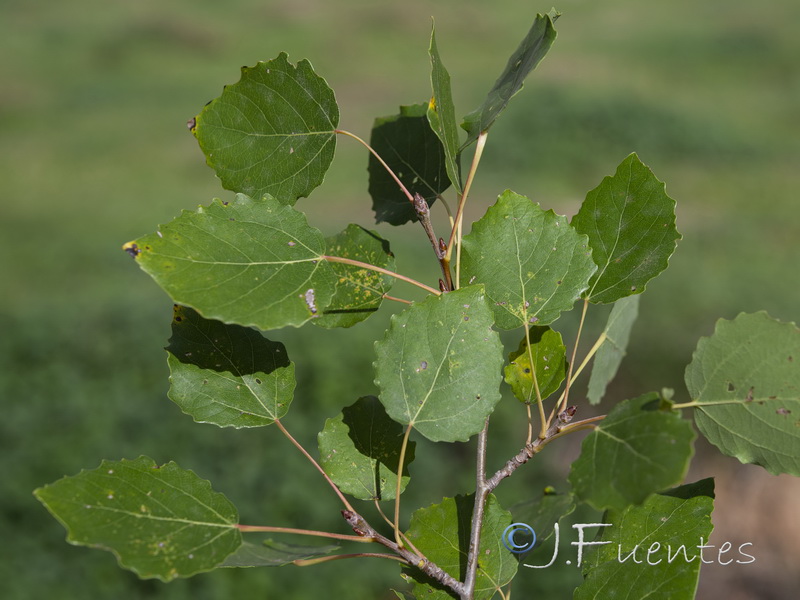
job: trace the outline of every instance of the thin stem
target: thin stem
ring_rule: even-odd
[[[394,297],[388,294],[384,293],[382,297],[387,300],[394,301],[410,305],[414,303],[413,302],[408,300],[396,297]]]
[[[541,438],[546,435],[548,425],[544,410],[540,389],[538,383],[538,379],[536,371],[536,367],[531,346],[530,331],[526,324],[525,329],[525,335],[527,347],[527,353],[531,371],[533,387],[534,388],[540,419],[540,432],[539,437]]]
[[[376,509],[385,522],[391,527],[394,528],[394,523],[387,517],[383,511],[377,498],[375,498],[374,502]],[[420,556],[424,556],[408,538],[403,532],[399,532],[406,544],[415,552]]]
[[[586,429],[593,428],[595,423],[605,418],[604,415],[595,417],[572,423],[570,421],[574,412],[574,406],[560,413],[556,422],[550,425],[544,438],[538,438],[524,447],[490,478],[485,481],[489,493],[493,491],[502,480],[508,477],[518,468],[527,462],[545,446],[554,440],[567,434]]]
[[[526,408],[528,424],[528,433],[526,441],[526,445],[531,444],[533,437],[533,429],[532,416],[531,405],[528,401],[526,404]]]
[[[562,402],[559,409],[562,411],[566,410],[568,402],[569,391],[573,376],[573,369],[582,331],[586,316],[589,303],[588,297],[584,301],[583,307],[576,338],[573,349],[570,363],[567,375],[565,389]]]
[[[399,523],[400,517],[400,507],[401,485],[402,474],[404,466],[406,451],[410,434],[413,424],[410,423],[405,432],[402,442],[397,473],[396,495],[395,499],[394,522],[393,526],[394,528],[395,540],[400,549],[404,545],[401,539],[401,535]]]
[[[391,276],[416,286],[436,295],[440,295],[441,292],[420,282],[408,277],[392,271],[367,263],[347,258],[323,255],[321,258],[330,262],[337,262],[375,271],[383,274]]]
[[[395,181],[411,203],[413,204],[414,200],[413,196],[395,173],[375,150],[365,141],[353,133],[343,130],[336,129],[335,132],[336,133],[350,137],[354,139],[366,147],[369,151],[387,171]]]
[[[274,423],[279,429],[301,452],[313,465],[321,474],[338,496],[343,503],[347,510],[354,511],[353,508],[336,485],[318,463],[292,435],[288,432],[279,419],[275,419]]]
[[[470,600],[473,596],[476,578],[480,547],[480,541],[486,502],[489,493],[485,476],[489,418],[487,417],[483,428],[479,434],[478,441],[476,463],[476,487],[469,546],[464,586],[461,596],[462,600]]]
[[[235,525],[235,527],[244,533],[252,532],[275,533],[281,533],[312,536],[356,542],[361,543],[370,543],[374,541],[372,538],[359,536],[339,534],[329,532],[291,528],[266,526]]]
[[[692,401],[685,403],[679,403],[671,405],[671,409],[695,408],[699,407],[708,406],[717,406],[735,404],[746,404],[747,400],[744,401],[740,400],[728,400],[730,401],[706,402]]]
[[[467,198],[484,149],[488,132],[486,131],[480,133],[476,143],[476,147],[463,191],[459,199],[459,203],[455,220],[455,226],[452,230],[447,244],[448,248],[447,258],[450,259],[452,253],[452,249],[463,217],[463,213]],[[459,247],[460,245],[460,234],[459,236]]]
[[[451,291],[453,287],[449,266],[449,262],[445,261],[446,252],[446,248],[442,248],[442,244],[436,236],[433,227],[430,216],[430,210],[427,202],[420,194],[414,193],[414,207],[420,223],[429,239],[433,248],[434,253],[440,265],[443,276],[443,291]]]
[[[402,562],[408,562],[403,558],[396,555],[381,553],[353,553],[351,554],[343,554],[330,556],[326,556],[312,559],[300,559],[291,562],[298,566],[309,566],[321,563],[344,559],[367,557],[371,557],[384,558]]]

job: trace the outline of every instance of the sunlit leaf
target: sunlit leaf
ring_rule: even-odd
[[[474,500],[474,495],[443,499],[441,503],[417,510],[412,515],[407,535],[414,545],[431,561],[458,580],[463,580],[466,568]],[[493,495],[489,495],[487,500],[482,533],[480,540],[477,576],[473,600],[487,600],[493,597],[498,589],[507,584],[516,574],[518,561],[503,544],[503,533],[506,527],[511,524],[511,514],[500,507]],[[452,596],[445,588],[414,568],[407,568],[406,573],[415,580],[414,594],[417,599],[425,598],[431,600],[451,600]]]
[[[652,496],[640,506],[632,506],[622,511],[610,510],[603,517],[603,522],[611,525],[604,528],[598,539],[586,542],[594,545],[584,554],[583,569],[585,580],[574,592],[573,600],[637,599],[668,600],[692,600],[695,596],[702,562],[753,562],[746,554],[749,544],[745,544],[729,553],[720,547],[697,548],[707,543],[713,527],[711,519],[714,496],[714,479],[706,479]]]
[[[328,305],[312,323],[326,328],[343,327],[350,327],[366,319],[378,310],[385,294],[390,290],[394,282],[394,278],[375,271],[332,261],[330,265],[337,279],[336,292]],[[326,239],[327,255],[356,260],[394,271],[394,257],[389,248],[389,243],[373,232],[356,225],[351,224],[342,232]]]
[[[551,210],[545,211],[525,197],[506,190],[482,218],[473,224],[472,231],[464,237],[461,276],[462,284],[483,283],[495,314],[497,328],[511,329],[532,324],[545,325],[557,319],[562,311],[570,310],[575,302],[587,288],[589,279],[596,269],[586,238],[571,228],[564,217],[557,215]]]
[[[588,236],[593,258],[599,268],[592,279],[586,296],[594,303],[610,303],[627,296],[643,292],[647,283],[667,268],[669,259],[675,249],[677,240],[681,238],[675,227],[675,201],[666,194],[665,187],[635,153],[628,156],[619,166],[614,176],[606,176],[599,186],[588,193],[578,213],[572,220],[572,226],[579,232]]]
[[[511,387],[516,398],[523,402],[537,401],[533,377],[534,372],[541,397],[545,399],[559,389],[561,382],[565,379],[567,370],[566,351],[561,335],[547,326],[534,326],[529,329],[530,345],[530,354],[527,339],[523,337],[517,350],[509,355],[509,364],[504,368],[505,380]],[[533,355],[533,364],[529,357]]]
[[[390,500],[396,497],[397,474],[402,445],[403,429],[399,424],[389,418],[379,400],[373,396],[361,397],[355,404],[343,409],[342,413],[326,421],[325,426],[318,439],[321,466],[341,491],[363,500]],[[401,492],[410,480],[407,468],[414,458],[415,442],[409,442],[405,453],[403,474],[401,478]]]
[[[661,409],[661,400],[658,394],[650,393],[636,399],[623,401],[616,406],[582,442],[580,457],[572,464],[569,480],[575,495],[598,510],[609,508],[621,510],[632,504],[640,504],[650,495],[681,482],[687,471],[693,451],[694,431],[689,421],[682,419],[679,412]]]
[[[483,428],[485,420],[499,400],[500,370],[503,362],[502,347],[497,332],[492,330],[492,315],[481,286],[470,286],[438,296],[431,296],[392,317],[391,324],[383,340],[376,343],[375,382],[381,391],[380,398],[390,416],[401,424],[410,424],[428,439],[435,441],[465,441]]]
[[[166,581],[214,569],[241,545],[241,534],[237,528],[238,512],[225,496],[212,490],[210,483],[189,470],[182,469],[172,462],[159,467],[151,458],[143,456],[135,460],[103,461],[99,468],[68,477],[36,490],[35,495],[68,530],[68,542],[112,551],[117,557],[120,565],[133,571],[143,578],[156,578]]]
[[[547,15],[538,14],[529,32],[509,59],[505,68],[480,107],[466,116],[461,126],[467,131],[468,135],[465,147],[477,139],[480,133],[488,130],[516,93],[522,89],[524,80],[530,72],[534,70],[550,49],[557,35],[553,23],[561,14],[552,9]]]
[[[258,332],[252,329],[205,319],[189,308],[175,306],[170,343],[167,348],[170,373],[169,397],[196,421],[215,424],[221,427],[255,427],[268,425],[285,415],[292,400],[295,385],[294,366],[289,360],[283,344],[266,339]]]
[[[370,144],[412,194],[418,193],[431,205],[450,185],[446,167],[446,157],[442,143],[432,129],[427,116],[428,104],[419,104],[410,106],[401,106],[399,114],[376,119],[371,134]],[[371,153],[368,166],[369,182],[369,192],[372,199],[377,222],[387,222],[393,225],[401,225],[409,221],[416,221],[418,217],[412,204],[386,169]]]
[[[614,305],[604,331],[605,339],[596,354],[588,387],[587,396],[591,404],[598,404],[604,395],[608,384],[615,376],[623,358],[625,356],[631,330],[638,315],[639,296],[635,295],[619,299]]]
[[[321,233],[307,224],[305,215],[269,197],[257,201],[240,194],[230,203],[216,200],[206,207],[200,206],[196,212],[186,211],[155,233],[126,244],[124,249],[135,256],[142,269],[152,276],[176,303],[194,308],[206,318],[269,330],[289,325],[298,326],[320,315],[334,294],[335,276],[329,264],[324,260],[325,242]]]
[[[718,320],[713,336],[700,340],[685,375],[686,384],[692,399],[701,405],[695,409],[695,421],[701,433],[726,455],[735,457],[743,463],[759,464],[772,474],[787,473],[800,476],[800,329],[793,323],[785,323],[773,319],[763,312],[752,314],[740,314],[734,321]]]
[[[429,52],[432,68],[431,72],[432,96],[427,109],[427,115],[431,127],[441,141],[445,156],[445,164],[448,177],[458,192],[462,190],[460,179],[460,161],[458,130],[456,122],[450,82],[450,75],[442,63],[435,40],[435,28],[432,27]]]
[[[268,193],[286,204],[293,204],[300,197],[304,197],[321,184],[334,155],[339,111],[332,91],[324,80],[315,74],[309,62],[303,59],[295,66],[288,62],[286,53],[281,53],[276,59],[249,67],[243,67],[240,82],[225,87],[221,96],[208,104],[196,118],[192,129],[209,164],[216,172],[225,188],[257,199]]]

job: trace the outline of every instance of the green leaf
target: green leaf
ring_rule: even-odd
[[[800,329],[793,323],[784,323],[773,319],[763,312],[753,314],[741,314],[732,321],[719,320],[711,337],[701,339],[685,374],[686,384],[692,399],[701,404],[695,411],[695,421],[700,432],[723,453],[746,463],[759,464],[772,474],[787,473],[800,476]]]
[[[575,495],[598,510],[609,508],[621,510],[632,504],[640,504],[651,494],[665,489],[680,482],[686,474],[693,451],[694,432],[690,422],[681,418],[678,412],[659,409],[660,397],[655,393],[649,393],[636,399],[623,401],[617,405],[582,443],[580,456],[572,465],[569,479]]]
[[[559,389],[561,382],[565,379],[567,367],[566,350],[560,333],[553,330],[548,326],[535,326],[530,328],[529,332],[531,352],[529,354],[527,339],[523,337],[517,350],[509,355],[509,364],[504,368],[505,381],[510,385],[515,396],[522,402],[536,401],[535,387],[533,381],[533,372],[535,374],[541,397],[544,400]],[[531,369],[531,354],[535,367]]]
[[[389,418],[379,400],[373,396],[366,396],[344,409],[337,417],[327,420],[325,426],[318,439],[321,466],[341,491],[362,500],[390,500],[396,497],[397,476],[403,436],[403,427]],[[401,483],[401,492],[409,482],[407,467],[413,461],[415,442],[409,442],[406,452]]]
[[[252,567],[277,567],[291,564],[295,561],[315,558],[327,555],[339,549],[339,545],[312,546],[289,544],[268,539],[259,545],[244,541],[237,551],[229,556],[219,567],[227,567],[247,568]]]
[[[124,246],[125,250],[134,256],[142,269],[153,277],[176,303],[194,308],[206,318],[269,330],[289,325],[298,326],[320,315],[334,294],[335,276],[329,264],[323,259],[325,243],[321,233],[308,225],[304,215],[270,197],[257,201],[238,194],[232,203],[215,200],[207,207],[199,207],[196,212],[185,211],[170,223],[161,227],[159,232],[141,238]]]
[[[417,510],[412,515],[407,536],[426,557],[456,579],[463,581],[466,570],[474,495],[443,499],[442,503]],[[518,561],[502,543],[504,529],[511,524],[511,514],[500,507],[495,497],[488,495],[479,549],[478,567],[475,585],[474,600],[487,600],[493,597],[497,590],[511,581],[517,571]],[[417,598],[425,598],[429,600],[451,600],[452,596],[439,584],[412,567],[404,570],[415,581],[414,594]]]
[[[330,303],[312,323],[326,328],[343,327],[350,327],[366,319],[378,310],[383,300],[383,295],[390,290],[394,282],[394,278],[375,271],[341,263],[331,262],[330,266],[337,279],[336,291]],[[357,225],[351,224],[342,232],[326,239],[328,255],[356,260],[394,271],[394,257],[389,248],[389,243],[374,232],[365,229]]]
[[[586,553],[583,565],[584,581],[574,592],[574,600],[634,599],[647,598],[653,600],[693,600],[695,596],[702,561],[724,563],[728,561],[751,562],[746,554],[747,545],[742,545],[730,555],[722,547],[702,550],[697,547],[707,543],[713,527],[711,519],[714,495],[713,479],[706,479],[650,497],[642,506],[633,506],[621,511],[608,511],[602,520],[612,526],[603,528],[600,538],[588,544],[597,544]]]
[[[631,330],[638,314],[639,295],[619,299],[614,305],[603,333],[605,339],[596,354],[588,387],[587,396],[591,404],[598,404],[604,395],[608,384],[615,376],[623,358],[625,356]]]
[[[445,166],[450,181],[460,194],[462,190],[460,179],[460,162],[458,131],[452,97],[449,73],[442,63],[435,40],[435,27],[432,26],[430,48],[432,95],[427,111],[427,116],[431,127],[442,143],[445,156]]]
[[[166,581],[214,569],[241,545],[241,535],[236,526],[239,517],[236,509],[225,496],[212,490],[210,483],[189,470],[182,469],[172,462],[159,466],[150,458],[143,456],[135,460],[105,461],[96,469],[68,477],[36,490],[34,494],[67,530],[69,543],[108,550],[115,554],[121,566],[133,570],[140,578],[156,578]]]
[[[376,343],[375,383],[381,391],[380,398],[391,418],[403,424],[410,424],[431,441],[465,441],[482,429],[486,418],[499,400],[500,369],[503,361],[500,337],[491,327],[493,319],[481,286],[471,286],[437,296],[431,296],[392,317],[390,327],[383,340]]]
[[[592,279],[589,291],[586,295],[592,303],[611,303],[623,297],[643,292],[647,283],[667,268],[669,259],[675,249],[677,240],[681,238],[675,227],[675,201],[665,194],[665,186],[634,153],[628,156],[619,166],[615,175],[605,177],[599,186],[588,193],[578,213],[572,220],[572,226],[580,233],[587,234],[594,259],[599,268]]]
[[[516,93],[522,89],[524,80],[546,55],[556,38],[557,34],[553,24],[560,14],[553,9],[546,15],[537,14],[535,21],[526,36],[509,59],[505,68],[480,107],[466,116],[461,126],[469,134],[462,149],[476,140],[481,132],[488,130]]]
[[[256,427],[269,425],[286,414],[292,400],[295,386],[294,365],[290,362],[284,344],[270,341],[252,329],[205,319],[191,309],[175,305],[172,325],[172,336],[167,350],[170,373],[169,397],[187,414],[191,415],[197,422],[210,423],[223,427]]]
[[[308,196],[312,190],[321,184],[334,156],[339,113],[333,92],[324,80],[315,74],[310,63],[304,59],[295,66],[288,62],[286,53],[282,53],[273,60],[242,68],[240,82],[225,87],[221,96],[209,103],[195,119],[192,129],[209,164],[216,172],[225,188],[257,198],[269,194],[286,204],[294,204],[298,198]]]
[[[551,488],[546,488],[539,497],[516,504],[510,508],[514,522],[521,522],[529,525],[535,530],[537,545],[545,541],[554,533],[554,524],[574,511],[576,506],[574,496],[570,493],[557,493]]]
[[[511,329],[532,324],[545,325],[556,320],[562,311],[569,310],[587,287],[589,279],[597,268],[592,260],[586,237],[577,233],[569,225],[564,217],[556,215],[552,210],[544,211],[525,197],[506,190],[479,221],[474,223],[471,231],[463,240],[462,270],[461,275],[462,284],[482,283],[492,304],[497,326],[502,329]]]
[[[442,143],[432,129],[427,116],[428,104],[417,104],[409,106],[401,106],[399,114],[376,119],[371,134],[370,145],[378,153],[411,193],[418,193],[431,205],[450,185],[446,167],[446,157]],[[412,204],[386,169],[371,153],[368,166],[369,182],[369,191],[378,223],[386,221],[394,226],[419,219]]]

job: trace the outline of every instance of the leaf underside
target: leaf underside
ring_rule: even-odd
[[[243,542],[239,549],[228,557],[220,566],[229,568],[270,567],[277,567],[291,564],[295,561],[315,558],[327,555],[339,549],[339,545],[310,546],[284,543],[268,539],[259,545],[249,542]]]
[[[614,305],[604,331],[606,338],[595,355],[588,387],[587,396],[591,404],[598,404],[604,395],[609,382],[613,380],[626,353],[632,327],[638,315],[639,294],[619,299]]]
[[[569,480],[576,496],[599,510],[610,508],[621,510],[630,505],[640,504],[650,495],[681,482],[686,473],[693,451],[694,431],[690,422],[681,418],[678,412],[660,409],[660,397],[653,392],[635,399],[620,402],[582,442],[580,457],[572,464]]]
[[[694,413],[695,421],[701,433],[724,454],[734,457],[746,464],[759,464],[772,474],[787,473],[800,476],[800,330],[795,324],[776,321],[763,312],[753,314],[741,314],[731,321],[719,320],[711,337],[701,339],[685,374],[686,385],[693,400],[702,404]]]
[[[601,543],[587,552],[583,570],[585,580],[574,592],[573,600],[599,600],[609,598],[632,600],[643,598],[663,600],[691,600],[695,598],[702,561],[713,562],[717,559],[733,562],[737,557],[735,551],[725,555],[712,546],[703,556],[697,546],[708,542],[713,526],[711,520],[714,496],[714,479],[705,479],[692,484],[688,484],[651,497],[641,506],[633,506],[621,511],[610,510],[603,517],[603,523],[610,524],[593,543]],[[743,555],[738,560],[748,560]]]
[[[138,263],[170,296],[175,303],[193,308],[206,318],[267,330],[290,326],[299,326],[321,315],[334,293],[335,276],[329,264],[324,260],[325,242],[321,233],[307,224],[305,215],[268,197],[256,201],[239,193],[233,202],[214,201],[207,207],[200,206],[196,212],[186,211],[155,233],[125,245],[125,249],[135,255]]]
[[[238,521],[238,512],[225,496],[212,490],[209,482],[173,463],[158,466],[152,459],[143,456],[135,460],[105,461],[96,469],[68,477],[36,490],[35,495],[67,529],[69,542],[108,550],[116,555],[120,565],[133,571],[141,578],[156,578],[166,581],[214,569],[241,545],[241,534],[235,526]]]

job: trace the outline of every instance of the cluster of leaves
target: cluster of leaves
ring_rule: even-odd
[[[431,99],[375,121],[370,145],[338,127],[338,108],[332,91],[305,60],[293,66],[284,54],[248,69],[189,124],[208,162],[234,197],[189,211],[124,248],[176,303],[168,352],[171,399],[198,422],[233,428],[274,426],[293,441],[283,422],[294,396],[294,366],[282,344],[268,340],[261,332],[289,326],[351,327],[374,314],[387,299],[408,303],[375,346],[374,382],[379,394],[363,397],[326,422],[319,436],[319,462],[295,442],[340,498],[351,534],[240,524],[236,508],[206,481],[172,463],[160,466],[148,458],[103,462],[100,467],[40,488],[36,495],[69,532],[69,542],[108,549],[140,576],[167,580],[217,568],[311,563],[333,558],[338,545],[314,546],[244,541],[243,534],[263,532],[314,535],[338,542],[377,542],[400,562],[417,598],[492,598],[513,580],[519,562],[503,543],[503,533],[513,520],[491,492],[549,443],[571,432],[590,430],[569,477],[571,495],[547,496],[521,509],[544,539],[578,501],[608,512],[601,539],[637,543],[647,538],[691,546],[710,533],[713,487],[706,483],[667,490],[682,483],[693,451],[694,431],[681,409],[692,409],[698,430],[725,453],[777,473],[800,474],[799,329],[758,312],[719,322],[713,336],[701,340],[685,376],[692,402],[677,406],[666,394],[651,393],[615,404],[607,415],[574,421],[578,407],[569,405],[569,384],[593,361],[587,401],[597,405],[618,370],[646,283],[664,270],[680,236],[675,227],[675,205],[661,181],[632,153],[589,194],[571,221],[507,190],[462,237],[462,213],[490,127],[554,42],[556,13],[540,14],[481,105],[462,120],[467,139],[460,141],[447,71],[431,34]],[[333,157],[338,135],[356,139],[369,148],[369,191],[377,221],[398,225],[420,222],[443,274],[437,289],[398,273],[387,240],[355,224],[327,240],[293,205],[320,185]],[[477,484],[474,493],[417,510],[404,531],[399,522],[399,504],[415,454],[412,430],[434,442],[466,441],[477,435]],[[700,563],[620,564],[614,553],[598,549],[584,565],[586,578],[575,597],[595,597],[597,590],[623,589],[628,596],[642,596],[655,587],[675,598],[693,597]],[[519,453],[493,474],[486,473],[489,418],[500,400],[503,378],[528,415],[528,436]],[[590,305],[614,304],[605,329],[580,364],[551,325],[580,302],[584,318]],[[347,497],[373,501],[392,532],[384,536],[352,507]],[[426,290],[428,296],[416,303],[387,295],[397,278]],[[430,209],[436,200],[448,211],[448,238],[435,236]],[[506,357],[498,331],[520,331],[520,345]],[[462,181],[461,156],[474,144],[473,160]],[[453,213],[442,194],[452,186],[459,206]],[[379,501],[394,501],[395,520],[384,516]]]

